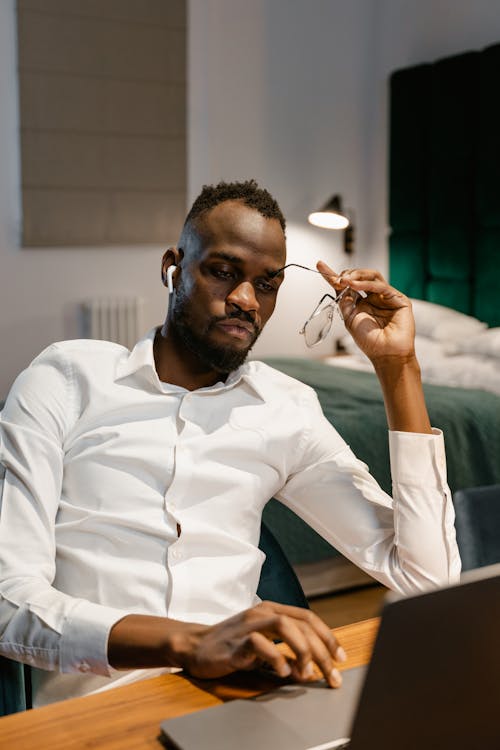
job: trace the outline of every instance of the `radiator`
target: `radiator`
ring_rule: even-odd
[[[139,338],[143,333],[142,323],[143,299],[139,297],[126,297],[114,298],[102,297],[87,300],[83,302],[83,328],[84,338],[88,338],[111,341],[132,349]]]

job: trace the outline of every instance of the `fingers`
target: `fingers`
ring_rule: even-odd
[[[339,644],[329,627],[324,623],[322,619],[311,610],[298,607],[271,602],[264,601],[254,609],[269,608],[274,614],[285,615],[306,624],[317,633],[336,660],[342,662],[346,660],[345,652]]]
[[[282,678],[286,678],[292,674],[292,669],[284,654],[277,648],[275,644],[259,632],[252,631],[243,642],[235,655],[235,668],[242,669],[252,668],[260,663],[268,665],[277,674]]]
[[[380,273],[371,269],[354,269],[343,271],[339,276],[339,281],[340,285],[353,290],[364,297],[370,294],[370,303],[377,305],[377,297],[381,307],[400,307],[409,305],[409,302],[405,296],[396,289],[390,285]]]
[[[310,610],[269,602],[263,602],[256,606],[206,629],[195,637],[183,661],[183,666],[195,676],[206,678],[222,676],[238,669],[252,669],[263,663],[271,665],[278,675],[285,677],[292,674],[295,679],[305,681],[315,678],[315,663],[330,687],[338,687],[341,683],[341,676],[333,663],[346,661],[346,655],[326,624]],[[272,639],[282,640],[282,645],[279,649]],[[288,654],[283,652],[283,645],[288,648]]]
[[[277,637],[289,646],[295,657],[295,662],[292,663],[293,675],[297,680],[308,680],[314,677],[314,663],[318,667],[328,684],[332,687],[339,687],[342,681],[340,673],[334,664],[334,660],[341,663],[346,660],[345,652],[324,622],[312,611],[273,603],[264,602],[260,607],[266,610],[272,609],[274,615],[267,624],[267,628],[271,628],[272,637]]]
[[[338,274],[327,264],[323,261],[318,261],[316,268],[326,279],[330,281],[330,278],[337,279]]]
[[[379,292],[383,289],[389,287],[388,283],[380,273],[372,269],[344,269],[337,275],[328,277],[333,280],[339,288],[345,288],[349,287],[359,292]]]
[[[338,669],[336,668],[330,652],[323,641],[314,633],[304,633],[304,636],[308,639],[311,651],[311,660],[307,666],[309,671],[313,672],[312,665],[315,663],[330,687],[339,687],[342,683],[342,678]]]
[[[329,282],[341,287],[349,286],[351,281],[359,287],[361,282],[380,282],[388,286],[386,281],[379,271],[371,269],[345,269],[338,273],[322,260],[317,263],[317,269]]]
[[[387,282],[381,274],[375,271],[368,269],[356,269],[342,272],[339,277],[339,283],[342,287],[351,289],[352,290],[365,298],[369,295],[376,295],[384,304],[393,298],[397,295],[402,296],[392,287]],[[376,302],[375,298],[371,297],[370,302]]]
[[[360,299],[355,295],[350,295],[347,290],[352,290],[364,298],[369,294],[374,296],[370,298],[371,304],[377,305],[376,295],[378,295],[380,305],[384,307],[391,307],[396,308],[409,306],[409,301],[405,296],[389,284],[379,271],[371,269],[345,269],[338,274],[323,261],[319,261],[316,268],[336,290],[338,294],[348,303],[349,311]],[[346,310],[342,309],[345,315]]]
[[[317,269],[337,292],[345,291],[349,288],[355,289],[357,294],[363,297],[367,297],[364,287],[364,283],[378,279],[384,283],[386,283],[379,272],[368,269],[345,269],[338,273],[322,261],[317,262]],[[352,280],[355,284],[350,284]]]
[[[297,658],[289,662],[277,646],[260,633],[253,631],[245,640],[235,657],[235,666],[240,669],[252,668],[259,663],[264,663],[283,679],[291,675],[299,681],[307,681],[315,678],[314,662],[323,674],[330,687],[340,687],[342,679],[340,672],[336,669],[329,653],[320,639],[309,634],[303,634],[309,642],[309,648],[304,648],[300,641],[300,635],[296,632],[293,645],[287,637],[287,642],[295,652]]]

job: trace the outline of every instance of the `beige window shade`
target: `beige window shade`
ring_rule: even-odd
[[[186,195],[186,0],[18,0],[18,39],[24,246],[65,246],[162,243],[176,238],[184,218]]]

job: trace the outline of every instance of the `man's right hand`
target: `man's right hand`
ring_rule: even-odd
[[[264,602],[212,626],[202,625],[161,618],[136,615],[127,616],[114,625],[110,633],[108,652],[110,664],[116,668],[180,666],[193,676],[201,678],[218,678],[237,670],[249,670],[267,664],[281,677],[291,676],[298,681],[310,681],[314,674],[315,663],[331,687],[339,687],[342,679],[334,663],[346,661],[345,653],[325,623],[310,610],[269,602]],[[274,643],[276,638],[288,645],[293,654],[293,658],[287,658]]]

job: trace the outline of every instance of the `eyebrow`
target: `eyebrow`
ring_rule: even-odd
[[[216,258],[227,261],[227,262],[234,263],[238,265],[242,265],[245,261],[241,258],[222,251],[213,251],[210,255],[208,259]],[[271,279],[276,277],[283,269],[281,268],[276,270],[274,269],[265,269],[265,275]]]

